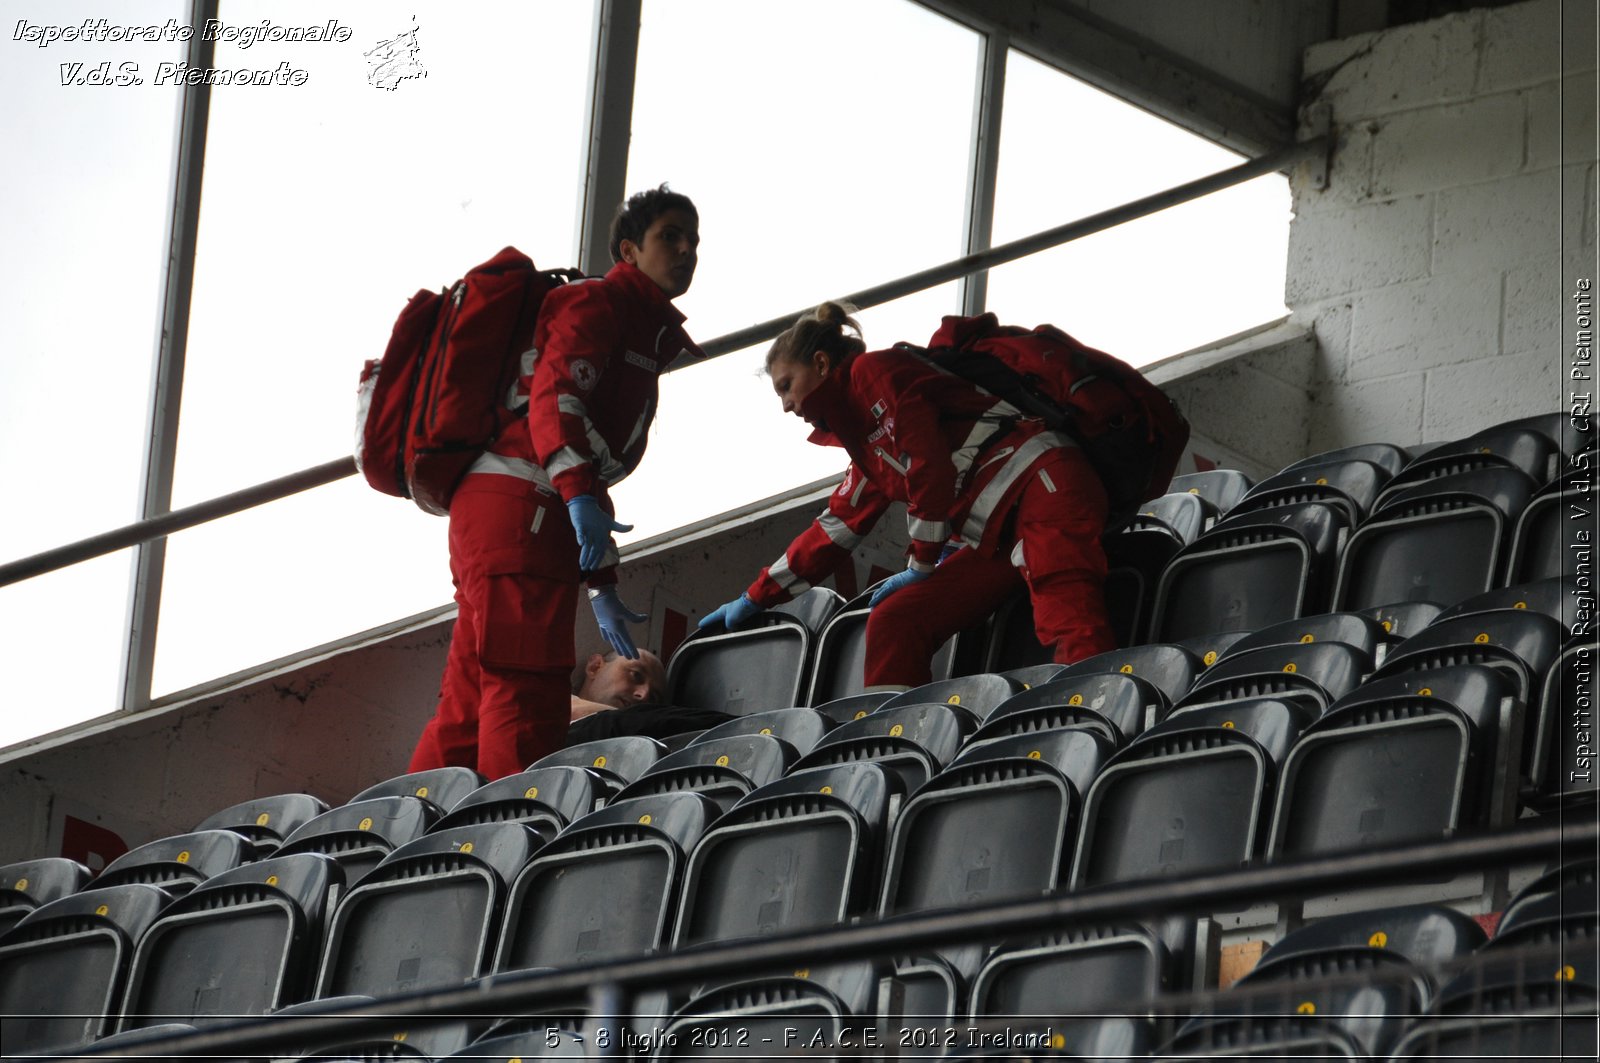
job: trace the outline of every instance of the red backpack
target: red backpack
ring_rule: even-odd
[[[359,382],[355,462],[371,486],[384,493],[413,499],[423,510],[440,516],[448,512],[451,495],[471,464],[506,426],[526,411],[515,392],[524,353],[530,351],[539,308],[546,292],[581,275],[576,271],[539,271],[527,255],[509,246],[443,291],[418,290],[400,314],[382,358],[366,361]]]
[[[1077,441],[1099,474],[1108,496],[1111,528],[1125,522],[1141,504],[1166,492],[1190,434],[1189,424],[1168,396],[1122,360],[1082,344],[1051,324],[1029,329],[1000,325],[994,313],[975,317],[946,316],[923,353],[937,365],[972,382]]]

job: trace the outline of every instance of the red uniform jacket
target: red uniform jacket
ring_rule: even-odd
[[[990,394],[906,351],[888,350],[857,355],[832,372],[805,400],[800,411],[815,427],[811,442],[844,447],[852,462],[826,509],[745,592],[757,605],[768,606],[788,599],[828,572],[855,547],[893,501],[906,502],[912,566],[931,570],[952,533],[981,550],[994,551],[1005,515],[1030,470],[1050,449],[1071,443]]]
[[[602,278],[590,278],[557,288],[545,296],[535,332],[533,349],[524,354],[516,395],[507,398],[513,406],[527,401],[527,418],[507,430],[469,471],[516,476],[569,500],[580,495],[594,495],[609,512],[608,486],[620,482],[637,467],[645,451],[657,402],[659,376],[678,356],[704,357],[682,327],[684,317],[656,284],[631,264],[618,263]]]

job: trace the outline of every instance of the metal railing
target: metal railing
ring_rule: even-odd
[[[1600,843],[1600,829],[1591,812],[1579,822],[1537,826],[1508,832],[1386,847],[1176,878],[1143,881],[956,910],[939,911],[847,926],[792,932],[720,946],[544,972],[512,973],[469,985],[412,992],[287,1018],[266,1017],[207,1027],[192,1033],[155,1035],[147,1041],[81,1049],[78,1057],[237,1058],[278,1050],[392,1036],[399,1020],[413,1026],[418,1019],[522,1014],[583,1001],[591,1022],[616,1022],[638,993],[663,987],[698,984],[754,972],[793,969],[797,963],[849,961],[914,954],[935,946],[1011,939],[1072,926],[1106,925],[1179,913],[1202,913],[1415,880],[1436,882],[1440,876],[1592,854]],[[623,1041],[614,1027],[607,1039],[614,1046]]]
[[[1125,224],[1272,172],[1283,170],[1327,150],[1329,136],[1323,135],[1218,172],[987,250],[841,297],[861,310],[870,308]],[[356,473],[353,458],[344,457],[219,497],[0,565],[0,588],[129,547],[163,538],[173,533],[337,481]],[[701,345],[708,358],[724,355],[776,337],[810,306],[715,338]]]

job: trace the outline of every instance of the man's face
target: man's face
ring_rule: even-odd
[[[585,668],[585,680],[579,696],[587,700],[620,708],[660,702],[665,694],[665,669],[658,657],[646,650],[641,650],[637,660],[615,657],[609,661],[597,654],[591,657]]]
[[[697,265],[698,229],[695,216],[682,209],[671,209],[659,216],[645,232],[639,244],[626,240],[621,241],[619,249],[624,260],[634,265],[660,287],[670,300],[682,295],[689,289]]]

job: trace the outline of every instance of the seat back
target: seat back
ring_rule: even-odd
[[[455,985],[485,973],[495,945],[508,886],[545,840],[522,823],[496,823],[461,827],[430,834],[397,848],[343,896],[334,914],[316,983],[316,997],[363,995],[380,997],[421,987]]]
[[[1434,622],[1453,620],[1458,617],[1486,613],[1504,609],[1528,610],[1546,615],[1559,622],[1566,631],[1573,631],[1581,622],[1578,589],[1574,582],[1557,576],[1493,589],[1471,597],[1441,611]]]
[[[358,800],[333,808],[303,825],[288,837],[276,854],[283,855],[306,852],[320,852],[333,857],[343,868],[345,885],[352,886],[396,848],[423,836],[439,817],[439,807],[429,799],[417,796],[390,796]]]
[[[1295,642],[1227,653],[1199,678],[1192,689],[1178,704],[1178,709],[1245,698],[1266,697],[1307,697],[1322,709],[1354,689],[1372,666],[1371,655],[1343,642]]]
[[[1173,961],[1167,947],[1158,935],[1142,925],[1079,928],[1039,940],[1000,947],[987,959],[974,980],[969,1011],[972,1020],[1001,1019],[1021,1025],[1053,1023],[1058,1017],[1137,1013],[1140,1005],[1151,1004],[1173,984]]]
[[[1428,979],[1410,963],[1380,949],[1337,954],[1307,953],[1290,956],[1268,968],[1260,966],[1216,999],[1213,1010],[1193,1017],[1180,1033],[1179,1044],[1189,1049],[1208,1049],[1222,1058],[1234,1054],[1247,1043],[1254,1054],[1288,1057],[1354,1054],[1354,1058],[1385,1058],[1412,1017],[1422,1012],[1428,996]]]
[[[681,791],[617,801],[578,820],[536,854],[513,883],[494,960],[494,971],[570,966],[645,954],[663,946],[669,939],[686,858],[721,810],[704,794]]]
[[[1343,509],[1349,526],[1357,525],[1370,511],[1382,487],[1391,475],[1371,461],[1360,459],[1341,459],[1290,467],[1256,484],[1234,508],[1234,514],[1304,502],[1317,501],[1330,503]]]
[[[815,709],[799,708],[769,710],[740,717],[709,729],[695,738],[690,745],[748,734],[772,735],[788,743],[800,756],[807,753],[836,725],[831,717]]]
[[[1168,494],[1143,505],[1126,526],[1102,539],[1108,565],[1104,591],[1106,609],[1117,646],[1137,645],[1145,641],[1155,594],[1162,571],[1180,549],[1192,542],[1214,522],[1216,510],[1198,495],[1185,493]],[[1049,651],[1040,646],[1033,635],[1031,608],[1019,606],[1027,611],[1027,629],[1014,624],[1003,632],[1007,650],[1015,646],[1026,647],[1036,660],[1050,660]],[[988,671],[1004,671],[1012,668],[1011,659],[992,651]]]
[[[1508,681],[1486,668],[1468,667],[1376,679],[1335,704],[1301,738],[1284,763],[1269,842],[1269,856],[1314,854],[1439,837],[1468,826],[1503,825],[1509,818],[1518,781],[1514,763],[1504,767],[1499,725],[1514,690]]]
[[[827,716],[838,725],[870,714],[895,695],[895,691],[870,691],[856,694],[823,703],[817,706],[817,710]]]
[[[1247,494],[1253,484],[1250,478],[1238,470],[1226,469],[1216,469],[1175,476],[1168,488],[1168,493],[1191,493],[1199,496],[1211,505],[1219,515],[1225,516],[1232,507]]]
[[[172,897],[161,889],[142,882],[85,890],[47,903],[30,913],[0,939],[0,1040],[7,1055],[56,1051],[84,1045],[109,1032],[119,1014],[125,976],[136,945]]]
[[[1406,449],[1388,443],[1367,443],[1344,447],[1312,455],[1286,466],[1284,471],[1294,470],[1310,466],[1349,460],[1367,461],[1379,467],[1388,477],[1392,477],[1412,459]]]
[[[1165,706],[1164,696],[1153,684],[1132,674],[1100,673],[1057,679],[1016,693],[1002,702],[991,712],[978,737],[991,737],[1020,730],[1038,729],[1048,719],[1035,710],[1058,708],[1075,710],[1075,714],[1058,718],[1086,722],[1097,720],[1106,724],[1109,736],[1119,745],[1125,744],[1143,730],[1147,720],[1154,720]]]
[[[167,1020],[199,1025],[264,1014],[305,998],[311,988],[328,904],[343,875],[337,863],[325,855],[308,853],[268,859],[218,874],[166,907],[140,940],[132,959],[120,1030],[137,1029]]]
[[[252,799],[229,807],[212,814],[195,827],[196,831],[216,829],[231,830],[252,840],[257,857],[271,853],[290,834],[312,818],[328,810],[327,803],[310,794],[292,793]]]
[[[483,785],[487,780],[472,769],[453,766],[405,774],[381,781],[355,794],[347,804],[392,797],[414,797],[431,802],[441,812],[449,812],[463,798]]]
[[[764,734],[743,734],[690,744],[658,761],[641,777],[618,793],[618,800],[682,790],[704,793],[725,810],[745,794],[782,776],[796,760],[794,749],[781,739]]]
[[[1525,704],[1537,703],[1540,681],[1559,652],[1565,632],[1559,622],[1538,612],[1514,609],[1501,609],[1435,621],[1421,632],[1399,644],[1387,655],[1384,665],[1374,674],[1376,678],[1466,663],[1481,663],[1504,671],[1517,682],[1517,697]]]
[[[912,688],[896,695],[884,703],[880,710],[914,704],[947,704],[961,707],[972,713],[981,722],[996,706],[1020,690],[1019,684],[1005,675],[986,673],[947,679]]]
[[[865,687],[866,629],[870,610],[867,596],[863,595],[848,603],[831,618],[818,636],[812,677],[804,700],[790,703],[820,706],[862,693]],[[930,664],[931,674],[935,679],[950,677],[953,669],[956,639],[952,637],[936,652]]]
[[[1203,669],[1200,659],[1185,648],[1168,644],[1153,644],[1122,649],[1094,656],[1068,666],[1059,678],[1109,672],[1132,675],[1151,681],[1163,694],[1169,703],[1175,702],[1187,692]]]
[[[993,739],[974,745],[906,802],[894,827],[879,905],[880,914],[955,906],[1038,893],[1055,887],[1067,873],[1083,791],[1115,748],[1108,739],[1087,729],[1067,729]]]
[[[1375,621],[1382,630],[1385,642],[1392,643],[1402,641],[1419,632],[1434,620],[1442,611],[1442,606],[1433,601],[1406,601],[1364,608],[1356,612]]]
[[[1386,951],[1426,972],[1450,968],[1484,944],[1488,938],[1478,921],[1451,908],[1435,904],[1415,904],[1325,916],[1292,931],[1270,946],[1256,966],[1257,978],[1275,978],[1275,968],[1292,957],[1313,954],[1332,957],[1375,949]]]
[[[813,643],[813,634],[797,619],[767,611],[750,627],[735,631],[700,630],[679,646],[668,665],[668,704],[717,710],[739,715],[800,704],[805,696]]]
[[[181,895],[213,875],[240,865],[252,853],[242,835],[226,830],[204,830],[155,840],[125,853],[108,864],[95,880],[97,888],[137,882],[160,886],[170,894]]]
[[[1386,635],[1378,619],[1357,613],[1341,612],[1302,617],[1252,632],[1227,647],[1220,659],[1225,660],[1245,652],[1271,646],[1335,642],[1352,646],[1367,658],[1369,665],[1376,660],[1377,650]]]
[[[589,769],[574,766],[552,765],[527,770],[490,782],[459,801],[453,810],[429,829],[435,832],[468,825],[501,822],[524,822],[547,837],[552,837],[574,820],[592,811],[604,790],[598,779]]]
[[[1514,469],[1521,472],[1539,486],[1551,478],[1559,448],[1555,442],[1541,431],[1508,425],[1497,425],[1458,440],[1444,443],[1417,456],[1394,476],[1383,496],[1424,482],[1478,469]],[[1379,505],[1385,504],[1385,498],[1380,497]]]
[[[1560,452],[1566,455],[1575,455],[1594,448],[1596,435],[1592,418],[1575,418],[1570,411],[1564,410],[1513,419],[1492,427],[1498,429],[1526,429],[1542,433],[1554,443]]]
[[[956,755],[965,736],[977,728],[976,717],[964,707],[940,703],[919,703],[894,706],[887,703],[875,711],[839,726],[824,736],[807,756],[799,760],[794,768],[812,768],[861,760],[878,761],[889,770],[898,791],[910,794],[945,766]]]
[[[1087,793],[1071,880],[1075,887],[1172,875],[1246,864],[1262,851],[1280,764],[1297,737],[1316,715],[1306,704],[1264,697],[1177,711],[1135,740],[1104,767]]]
[[[1600,892],[1596,891],[1597,861],[1591,858],[1571,860],[1547,871],[1522,887],[1504,908],[1496,932],[1504,935],[1527,923],[1552,917],[1561,918],[1568,914],[1589,915],[1600,909]]]
[[[1493,587],[1498,580],[1509,529],[1535,489],[1534,481],[1517,468],[1491,467],[1453,473],[1390,489],[1382,496],[1373,515],[1352,534],[1340,561],[1332,604],[1334,609],[1357,610],[1386,603],[1411,600],[1436,601],[1448,606]]]
[[[1571,521],[1570,500],[1587,489],[1593,480],[1592,461],[1588,467],[1577,469],[1553,480],[1538,491],[1516,519],[1508,552],[1505,580],[1509,585],[1562,575],[1567,566],[1570,541],[1567,532]]]
[[[804,1057],[815,1061],[840,1060],[853,1056],[852,1044],[860,1044],[860,1024],[851,1020],[872,1015],[872,991],[878,976],[872,965],[862,962],[824,967],[814,964],[797,968],[792,976],[747,979],[706,990],[680,1009],[651,1040],[660,1046],[651,1058],[662,1061],[710,1057],[757,1059],[771,1052],[804,1048]]]
[[[1600,643],[1592,638],[1569,643],[1544,675],[1538,708],[1529,722],[1531,783],[1535,792],[1542,800],[1560,802],[1593,796],[1598,790],[1593,764],[1592,743],[1585,739],[1594,732],[1572,724],[1586,721],[1592,726],[1594,705],[1600,692],[1600,681],[1596,677],[1595,660],[1600,654]],[[1586,714],[1582,710],[1583,705],[1591,707]]]
[[[0,935],[8,930],[29,912],[42,905],[77,892],[90,880],[91,872],[84,864],[66,858],[54,857],[18,862],[0,866]]]
[[[1166,568],[1157,591],[1151,627],[1152,641],[1168,642],[1219,631],[1248,631],[1325,609],[1328,582],[1347,523],[1343,510],[1324,502],[1305,502],[1227,517],[1179,553]]]
[[[615,780],[623,784],[635,780],[659,760],[666,752],[661,742],[653,738],[637,735],[623,735],[593,740],[566,747],[541,758],[529,768],[560,766],[580,767],[600,773],[609,780]]]
[[[705,833],[689,858],[674,936],[675,946],[840,924],[869,907],[873,899],[892,786],[883,767],[867,761],[794,771],[785,778],[752,791]]]

